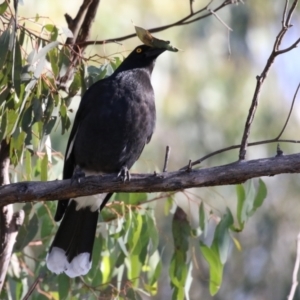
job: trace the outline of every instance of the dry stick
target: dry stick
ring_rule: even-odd
[[[43,280],[45,276],[44,274],[40,274],[35,280],[24,297],[23,300],[27,300],[31,298],[30,297],[38,284]]]
[[[73,34],[73,38],[69,38],[66,40],[66,44],[69,45],[72,55],[70,59],[70,65],[66,73],[61,77],[57,79],[58,84],[59,88],[64,89],[67,82],[73,75],[75,68],[80,62],[81,55],[78,55],[78,51],[80,54],[86,46],[79,46],[78,44],[85,41],[89,36],[91,24],[95,17],[100,0],[83,0],[83,3],[80,7],[75,19],[73,19],[67,14],[65,14],[66,21],[70,30],[71,30]]]
[[[294,140],[280,139],[289,121],[294,105],[300,86],[300,83],[299,83],[293,97],[292,103],[286,120],[282,129],[278,135],[278,136],[272,139],[255,142],[249,143],[248,146],[255,146],[264,144],[277,142],[290,143],[300,143],[300,140]],[[220,149],[209,154],[204,156],[201,158],[191,163],[193,164],[190,165],[194,166],[201,163],[202,162],[207,159],[218,154],[231,150],[236,149],[241,147],[241,145],[233,145],[228,147]],[[181,168],[180,170],[183,170],[189,168],[190,164]]]
[[[281,43],[284,36],[288,30],[291,26],[290,21],[294,10],[295,10],[298,0],[295,0],[291,7],[286,17],[287,4],[286,2],[285,7],[283,13],[283,19],[282,23],[283,23],[282,27],[275,40],[274,44],[273,49],[269,57],[265,67],[261,75],[256,77],[257,82],[254,94],[245,125],[245,127],[241,143],[239,154],[239,160],[244,160],[246,153],[246,149],[248,145],[248,140],[250,133],[251,126],[253,121],[258,104],[258,100],[259,96],[263,83],[266,78],[271,67],[274,62],[276,57],[281,54],[289,51],[295,48],[300,41],[299,39],[289,47],[283,50],[279,51],[278,49]]]
[[[289,294],[287,299],[289,300],[293,300],[296,290],[297,287],[299,283],[298,282],[298,278],[297,280],[298,274],[300,263],[300,232],[297,237],[297,254],[295,263],[293,273],[293,282],[291,287],[290,294]]]
[[[193,4],[194,0],[189,0],[190,8],[190,14],[193,14],[194,13],[193,8]]]
[[[232,28],[231,28],[222,20],[220,16],[218,16],[218,14],[211,9],[208,9],[208,11],[212,13],[217,19],[218,20],[222,23],[220,24],[223,24],[229,31],[233,31]]]
[[[167,170],[169,159],[171,148],[168,146],[166,146],[165,160],[164,161],[163,172],[167,172]]]

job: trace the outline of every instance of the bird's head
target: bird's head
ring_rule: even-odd
[[[143,68],[147,69],[151,72],[152,72],[156,58],[165,51],[167,49],[151,47],[146,45],[140,45],[133,50],[124,60],[120,66],[118,67],[117,72],[129,70],[139,68]]]

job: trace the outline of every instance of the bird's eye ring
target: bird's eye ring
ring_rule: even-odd
[[[141,53],[142,51],[142,49],[141,48],[137,48],[136,51],[137,53]]]

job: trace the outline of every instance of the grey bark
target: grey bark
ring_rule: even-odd
[[[114,174],[98,176],[92,176],[80,179],[80,182],[68,180],[60,180],[45,182],[24,182],[16,183],[0,187],[0,204],[8,204],[20,202],[45,201],[69,198],[105,192],[162,192],[183,190],[189,188],[236,184],[242,183],[249,179],[264,176],[272,176],[287,173],[300,173],[300,154],[292,154],[294,155],[279,156],[270,158],[236,162],[229,164],[215,167],[199,169],[185,170],[155,174],[131,174],[131,178],[130,182],[123,182]]]

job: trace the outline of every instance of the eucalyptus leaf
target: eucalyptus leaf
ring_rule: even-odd
[[[0,70],[2,69],[5,63],[7,56],[9,52],[9,43],[11,35],[11,33],[9,29],[7,29],[1,34],[0,39]]]

